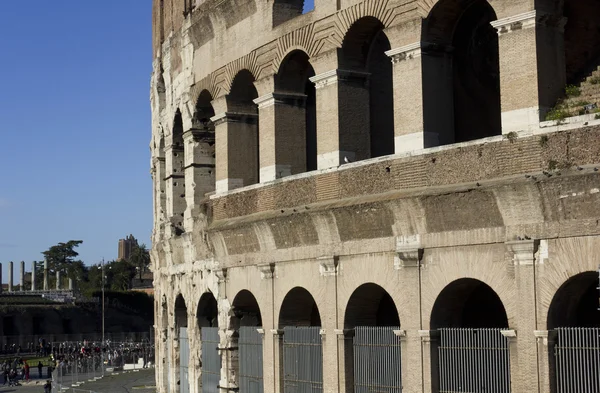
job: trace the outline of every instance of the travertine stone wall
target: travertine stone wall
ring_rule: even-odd
[[[151,249],[156,288],[157,386],[161,393],[180,391],[175,303],[179,295],[184,302],[190,341],[190,391],[199,393],[202,374],[199,305],[207,296],[216,298],[222,364],[220,388],[222,393],[238,389],[236,298],[243,291],[251,292],[261,313],[264,356],[264,391],[282,393],[282,316],[285,296],[301,287],[313,298],[320,315],[324,373],[323,390],[327,393],[353,393],[350,345],[352,338],[345,317],[357,307],[351,299],[364,284],[373,284],[391,296],[400,320],[403,392],[436,392],[437,382],[435,306],[443,291],[465,278],[485,283],[499,297],[515,336],[510,339],[512,392],[549,392],[553,380],[548,360],[554,349],[548,313],[567,280],[598,268],[600,237],[600,119],[543,129],[539,121],[557,100],[574,63],[565,57],[566,50],[563,36],[573,37],[558,1],[490,0],[496,20],[491,23],[498,33],[502,135],[455,144],[451,31],[468,2],[445,0],[316,0],[314,10],[301,15],[302,1],[258,0],[192,1],[193,9],[184,11],[184,1],[153,1],[153,73],[151,81],[152,133],[151,148],[155,222]],[[378,114],[369,104],[369,75],[360,63],[362,43],[372,33],[385,34],[392,48],[385,52],[392,64],[394,130],[392,155],[371,159],[369,118]],[[306,172],[306,95],[280,82],[293,67],[283,67],[293,51],[303,51],[315,75],[309,78],[316,91],[317,171]]]

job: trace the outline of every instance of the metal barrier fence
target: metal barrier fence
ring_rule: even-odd
[[[440,383],[440,393],[476,392],[495,393],[510,393],[510,367],[508,339],[502,335],[501,329],[440,329],[439,365]]]
[[[221,358],[218,350],[219,340],[218,327],[201,327],[202,343],[201,349],[202,351],[202,371],[202,393],[219,393],[219,384],[221,369]]]
[[[600,328],[557,328],[557,340],[555,348],[557,393],[600,392]]]
[[[97,380],[99,378],[103,377],[105,373],[104,356],[92,356],[80,359],[76,358],[68,361],[60,361],[52,374],[53,388],[58,392],[62,391],[65,388],[75,387],[84,382]]]
[[[240,327],[238,343],[239,349],[239,389],[240,393],[262,393],[264,390],[263,375],[263,336],[256,327]]]
[[[189,393],[189,353],[190,353],[189,346],[188,332],[186,327],[179,328],[179,341],[180,363],[180,390],[179,388],[180,393]]]
[[[284,393],[315,393],[322,392],[323,388],[323,371],[322,340],[320,332],[321,327],[284,327],[283,348],[284,384]]]
[[[401,369],[401,359],[400,338],[393,332],[400,327],[356,327],[353,344],[354,360],[354,393],[369,393],[373,392],[388,393],[398,393],[402,392]]]
[[[33,335],[17,335],[13,336],[7,335],[0,336],[0,355],[5,354],[16,354],[20,345],[20,354],[31,353],[39,353],[41,341],[49,345],[53,343],[74,342],[90,341],[91,342],[102,342],[102,333],[89,333],[87,334],[55,334]],[[106,332],[104,337],[105,341],[124,342],[141,342],[146,341],[154,343],[154,333],[150,331],[148,332],[136,332],[110,333]]]

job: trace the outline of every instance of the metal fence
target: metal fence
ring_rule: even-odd
[[[354,393],[369,393],[373,392],[388,393],[398,393],[402,392],[401,371],[401,359],[400,338],[393,332],[400,327],[356,327],[353,344],[354,362]]]
[[[600,392],[600,328],[557,328],[557,341],[555,346],[556,368],[557,393],[565,393]]]
[[[508,339],[502,335],[501,329],[441,329],[439,355],[440,393],[456,393],[461,392],[484,393],[510,393],[510,367]]]
[[[322,339],[320,333],[321,327],[284,327],[283,348],[284,386],[284,393],[318,393],[323,391],[323,372]]]
[[[256,327],[240,327],[238,343],[239,349],[239,389],[240,393],[261,393],[264,391],[263,376],[263,335],[259,333]]]
[[[219,386],[221,363],[221,358],[218,350],[219,340],[218,327],[201,327],[202,343],[201,349],[202,351],[202,393],[219,393]]]
[[[94,381],[104,376],[105,370],[104,357],[101,355],[78,359],[67,360],[59,361],[52,374],[53,387],[56,391],[60,391],[65,388],[76,387],[80,384],[89,381]]]
[[[189,371],[188,373],[189,365],[189,342],[187,328],[181,327],[179,333],[179,342],[180,364],[180,387],[179,389],[180,393],[189,393]]]

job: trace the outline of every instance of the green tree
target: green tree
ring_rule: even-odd
[[[139,280],[141,281],[143,274],[149,266],[150,262],[150,257],[149,252],[145,244],[142,243],[141,245],[136,245],[134,246],[128,262],[135,267],[136,271],[137,271]]]
[[[51,247],[46,251],[42,252],[45,258],[48,262],[48,271],[50,275],[49,279],[54,285],[55,281],[56,273],[60,271],[63,277],[70,277],[77,281],[83,280],[85,277],[85,271],[86,269],[82,261],[76,259],[79,254],[74,249],[84,242],[81,240],[71,240],[65,243],[59,243],[56,245]],[[42,263],[42,270],[43,268],[43,261]]]

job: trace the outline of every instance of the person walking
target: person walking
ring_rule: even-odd
[[[42,377],[43,366],[40,360],[37,367],[38,369],[38,376],[40,380]]]
[[[44,386],[44,393],[51,393],[52,389],[51,381],[49,380],[47,380],[46,384]]]
[[[28,361],[24,361],[24,378],[28,383],[30,376],[30,368],[27,362]]]

